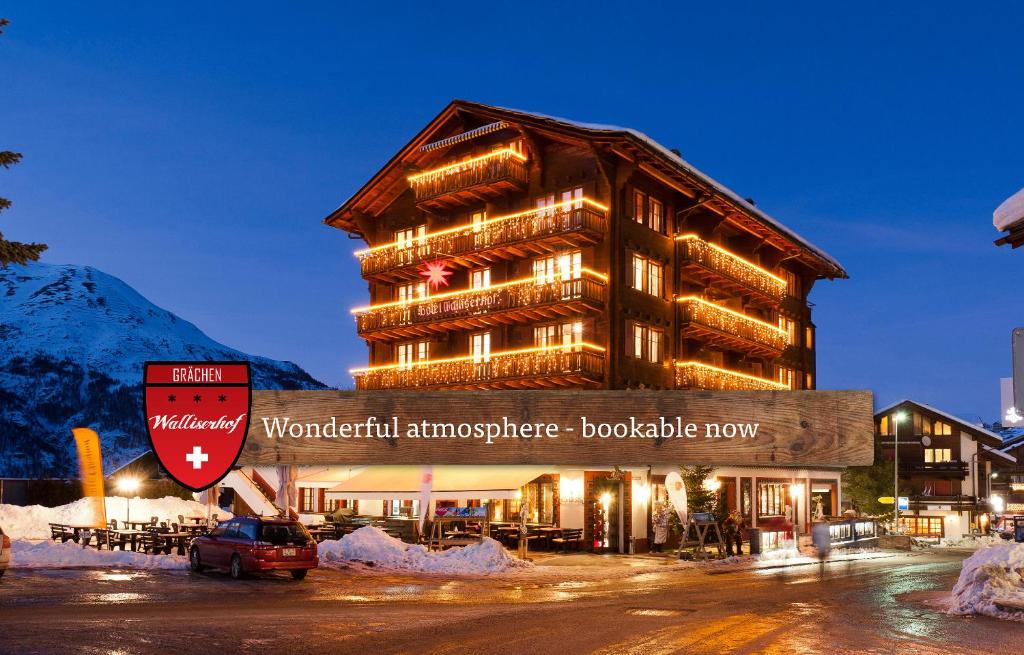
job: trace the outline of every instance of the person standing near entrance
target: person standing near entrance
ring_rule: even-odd
[[[655,552],[662,552],[664,545],[667,541],[669,529],[669,517],[668,510],[663,503],[659,502],[655,508],[654,518],[653,522],[654,526],[654,540],[652,550]]]

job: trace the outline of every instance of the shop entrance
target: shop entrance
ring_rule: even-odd
[[[598,479],[593,483],[591,493],[593,512],[591,523],[593,538],[592,544],[594,552],[603,553],[625,553],[622,535],[622,526],[623,498],[624,489],[622,480],[604,479]]]

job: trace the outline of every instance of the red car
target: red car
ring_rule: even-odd
[[[302,579],[310,569],[318,567],[317,544],[303,525],[293,520],[249,517],[236,517],[221,523],[208,534],[192,539],[189,550],[190,564],[193,571],[200,572],[208,568],[226,569],[233,578],[237,579],[250,572],[288,570],[294,579]]]

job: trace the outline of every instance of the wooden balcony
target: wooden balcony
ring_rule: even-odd
[[[919,475],[938,478],[958,479],[962,480],[966,478],[968,474],[969,467],[967,462],[958,461],[925,463],[920,461],[904,461],[900,461],[900,470],[901,474]],[[900,444],[902,450],[903,441],[901,437]]]
[[[526,188],[528,181],[528,171],[525,156],[508,147],[482,156],[450,164],[411,176],[409,180],[414,191],[417,204],[426,208],[437,209],[448,209],[463,205],[479,204],[511,191],[519,191]]]
[[[722,348],[734,350],[757,357],[774,358],[779,356],[786,347],[787,339],[785,331],[776,326],[693,296],[676,298],[681,312],[682,334],[683,338],[693,338]]]
[[[601,311],[605,303],[607,285],[604,276],[584,270],[581,277],[574,279],[560,279],[549,282],[530,278],[503,283],[484,288],[453,292],[406,302],[395,302],[356,311],[357,330],[361,337],[370,340],[412,338],[459,329],[479,329],[503,324],[526,323]]]
[[[605,354],[603,349],[584,344],[567,349],[560,347],[535,348],[491,354],[485,362],[471,356],[433,361],[418,362],[408,366],[392,365],[352,371],[357,390],[434,389],[531,389],[575,387],[597,387],[604,378]]]
[[[605,207],[588,199],[558,204],[550,208],[535,209],[490,219],[476,225],[469,224],[433,232],[411,242],[385,244],[358,252],[362,275],[392,281],[417,278],[417,268],[425,262],[442,259],[450,265],[469,267],[488,266],[499,260],[509,260],[543,254],[570,247],[579,247],[601,241],[606,231]]]
[[[686,389],[717,390],[757,390],[770,391],[789,390],[789,386],[772,380],[736,371],[732,371],[699,362],[675,362],[675,379],[677,388]]]
[[[786,298],[787,288],[785,280],[731,252],[701,239],[695,235],[683,235],[675,237],[680,249],[680,267],[700,279],[706,284],[714,285],[738,295],[750,295],[752,299],[761,304],[769,306],[777,306]]]

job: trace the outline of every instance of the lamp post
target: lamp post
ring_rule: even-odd
[[[134,478],[120,478],[117,483],[118,490],[127,494],[126,499],[126,523],[130,521],[130,494],[137,492],[140,483],[138,479]]]
[[[893,499],[894,509],[894,526],[893,524],[894,533],[898,533],[899,529],[898,516],[899,518],[899,475],[898,468],[899,464],[898,457],[898,426],[906,417],[905,412],[900,411],[893,413],[892,418],[894,433],[894,495]]]

